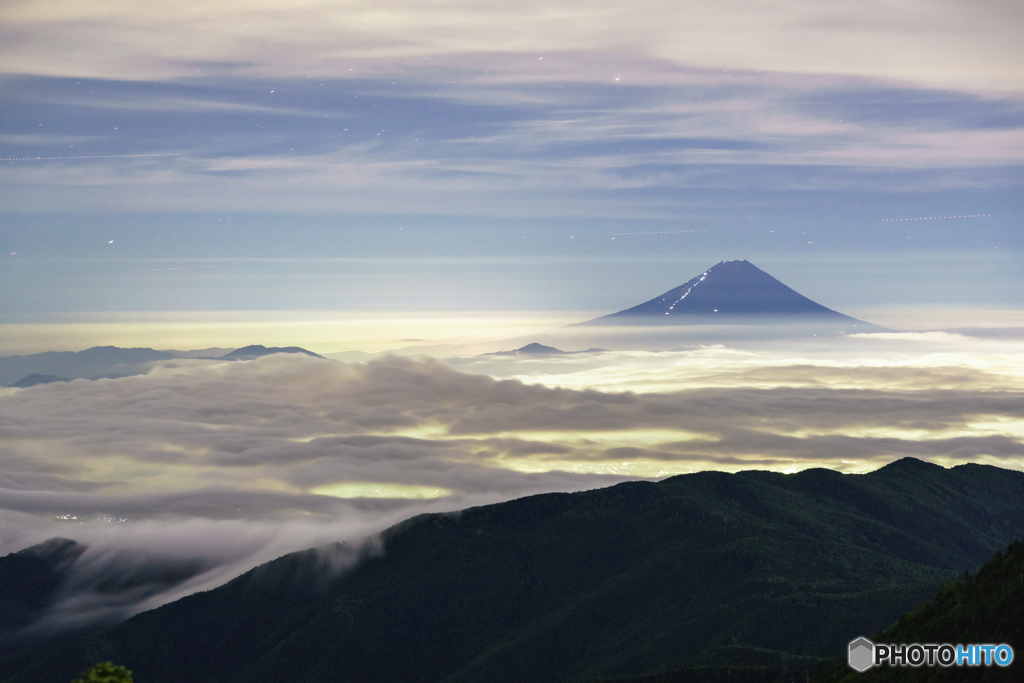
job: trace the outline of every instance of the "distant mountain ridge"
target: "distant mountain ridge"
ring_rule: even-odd
[[[973,569],[1024,532],[1024,473],[971,463],[947,469],[907,457],[869,474],[847,475],[817,468],[790,475],[761,471],[697,473],[570,494],[544,494],[448,514],[419,515],[383,533],[383,548],[340,577],[323,573],[324,557],[314,550],[288,555],[251,571],[217,589],[184,598],[39,657],[28,666],[0,669],[0,682],[36,683],[67,680],[96,661],[111,660],[128,667],[147,683],[265,683],[296,680],[439,683],[475,682],[585,683],[673,672],[665,681],[799,681],[834,662],[854,636],[878,632],[966,569]]]
[[[44,375],[37,373],[33,373],[10,385],[12,388],[24,388],[44,384],[56,382],[65,382],[70,381],[70,378],[61,377],[53,375]]]
[[[175,353],[168,351],[159,351],[148,348],[123,348],[112,346],[93,347],[79,352],[48,352],[17,356],[0,357],[0,386],[8,386],[33,374],[44,376],[54,376],[67,380],[79,378],[97,378],[109,375],[123,376],[144,373],[154,361],[175,359]]]
[[[587,325],[670,325],[740,323],[762,324],[793,323],[825,325],[851,331],[883,331],[881,327],[850,317],[821,305],[800,294],[746,260],[722,261],[679,286],[641,304],[580,324]]]
[[[279,353],[296,353],[318,358],[324,358],[317,354],[299,347],[267,347],[260,345],[250,345],[235,350],[216,358],[219,360],[248,360],[268,355]]]
[[[207,349],[200,351],[155,350],[148,348],[123,348],[112,346],[94,347],[78,352],[47,352],[36,354],[0,357],[0,385],[22,388],[41,384],[82,378],[87,379],[115,378],[148,373],[154,362],[177,359],[247,360],[274,353],[299,353],[320,358],[319,355],[299,347],[267,347],[259,345],[252,345],[235,350],[221,349]],[[214,356],[202,355],[211,351],[227,351],[221,355]]]

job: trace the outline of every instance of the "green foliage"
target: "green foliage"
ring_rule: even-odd
[[[122,666],[116,665],[109,661],[99,663],[82,673],[79,678],[75,679],[72,683],[132,683],[132,672]]]
[[[805,680],[842,653],[851,638],[884,629],[966,569],[972,569],[1024,532],[1024,473],[970,464],[949,470],[906,459],[864,476],[812,469],[798,474],[707,472],[571,494],[546,494],[451,514],[421,515],[383,533],[384,548],[341,576],[325,574],[323,558],[316,550],[293,554],[268,563],[219,588],[143,613],[104,633],[72,644],[27,668],[0,676],[4,683],[50,683],[100,658],[127,662],[150,683],[267,683],[294,680],[424,683],[501,682],[570,683],[631,679],[648,682]]]
[[[872,638],[874,642],[891,643],[1010,644],[1018,657],[1024,655],[1024,540],[1011,543],[1005,553],[998,552],[974,574],[969,574],[945,585],[931,601],[917,606],[906,614],[894,626]],[[1016,660],[1008,667],[935,667],[903,668],[877,667],[864,674],[853,673],[845,664],[837,664],[821,681],[851,683],[858,681],[885,682],[942,683],[958,681],[982,681],[996,683],[1022,680],[1021,673],[1022,663]]]

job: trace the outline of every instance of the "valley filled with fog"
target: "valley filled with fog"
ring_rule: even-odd
[[[224,582],[253,566],[292,551],[341,540],[372,548],[376,532],[423,511],[449,511],[546,492],[595,489],[630,479],[658,479],[694,471],[763,469],[787,473],[820,466],[843,472],[867,472],[907,455],[947,466],[971,461],[1024,470],[1024,354],[1015,340],[930,332],[685,346],[673,351],[618,351],[449,357],[381,355],[355,364],[297,354],[276,354],[242,362],[182,358],[152,362],[146,374],[114,379],[82,379],[0,391],[4,467],[0,517],[0,553],[6,554],[58,536],[89,546],[76,566],[83,588],[55,604],[46,618],[56,627],[79,620],[118,618]],[[89,600],[89,573],[183,562],[194,569],[158,590],[111,592]]]

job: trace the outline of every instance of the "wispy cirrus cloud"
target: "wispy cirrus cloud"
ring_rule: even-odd
[[[1019,250],[1024,128],[1018,11],[1014,3],[872,3],[850,8],[796,0],[764,3],[537,3],[338,3],[309,0],[296,4],[187,1],[156,10],[120,0],[83,3],[20,1],[0,7],[0,96],[5,104],[0,155],[0,201],[7,212],[0,240],[10,262],[58,252],[78,258],[79,246],[96,226],[138,225],[130,240],[98,235],[106,254],[121,255],[125,246],[146,244],[145,257],[165,258],[194,243],[190,256],[208,258],[207,240],[193,240],[194,225],[244,218],[250,227],[237,248],[277,256],[449,254],[509,257],[536,243],[535,253],[708,257],[708,261],[767,253],[799,254],[813,261],[837,253],[987,254],[995,262],[1008,250]],[[103,294],[53,302],[55,310],[175,307],[251,308],[245,297],[259,277],[221,278],[195,301],[119,285],[110,269]],[[3,285],[24,300],[19,310],[36,310],[35,293],[55,287],[41,269],[13,267]],[[955,290],[1003,300],[1018,298],[1018,283],[1005,277],[998,295],[973,282]],[[408,227],[426,227],[424,239],[392,239]],[[278,308],[305,298],[270,290]],[[947,286],[935,267],[924,293]],[[449,295],[423,304],[434,311],[451,308]],[[407,302],[405,286],[387,291],[387,300]],[[675,236],[621,240],[617,232]],[[893,217],[930,221],[893,224]]]
[[[320,76],[361,67],[366,61],[500,53],[525,55],[537,62],[546,52],[566,50],[601,51],[624,59],[637,55],[683,64],[724,68],[855,74],[970,87],[1009,89],[1021,87],[1020,50],[1015,31],[1021,17],[1013,2],[978,4],[952,0],[940,3],[863,3],[855,8],[792,0],[753,5],[736,1],[711,5],[650,0],[628,6],[612,2],[508,3],[467,3],[456,0],[432,4],[304,1],[298,4],[207,2],[188,1],[159,9],[120,0],[87,3],[22,1],[6,4],[2,15],[6,29],[2,67],[6,72],[125,78],[180,77],[208,67],[274,75]],[[593,72],[593,63],[582,62],[579,73]]]
[[[67,210],[386,211],[485,214],[546,215],[562,213],[667,218],[693,207],[687,190],[775,192],[923,192],[1016,186],[1024,159],[1024,103],[1017,97],[899,89],[880,82],[675,68],[679,83],[584,82],[446,83],[434,67],[420,66],[398,76],[354,79],[195,78],[171,83],[21,78],[3,84],[9,96],[8,134],[0,142],[3,158],[71,157],[63,161],[0,165],[9,207],[20,211]],[[118,155],[156,151],[180,156],[124,159]],[[454,77],[449,64],[439,70]]]

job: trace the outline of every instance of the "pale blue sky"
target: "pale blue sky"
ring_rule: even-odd
[[[508,350],[564,325],[645,302],[723,260],[747,259],[824,306],[898,330],[998,326],[1010,330],[904,333],[641,352],[626,344],[616,352],[546,357],[482,356],[453,364],[394,356],[357,364],[280,353],[253,362],[166,361],[141,376],[0,389],[6,427],[0,445],[0,554],[68,533],[99,548],[132,548],[206,559],[215,570],[183,591],[207,589],[262,561],[330,540],[355,540],[409,515],[701,469],[867,470],[908,454],[948,466],[970,461],[1024,469],[1019,387],[1024,311],[1024,4],[1019,0],[762,0],[173,0],[3,0],[0,14],[0,356],[108,345],[187,349],[299,345],[324,354],[414,347],[445,356]],[[348,497],[412,495],[399,503]]]
[[[1024,78],[1012,28],[1022,18],[1012,5],[941,4],[920,24],[908,7],[859,13],[777,1],[769,17],[759,9],[713,12],[654,2],[639,17],[615,3],[565,4],[559,16],[530,5],[440,3],[428,17],[416,5],[365,6],[193,3],[158,16],[114,0],[90,5],[21,2],[4,11],[9,39],[0,57],[0,158],[87,157],[0,162],[1,316],[67,311],[325,309],[391,310],[544,309],[614,310],[665,291],[719,260],[747,258],[826,305],[858,310],[897,307],[1023,308]]]

